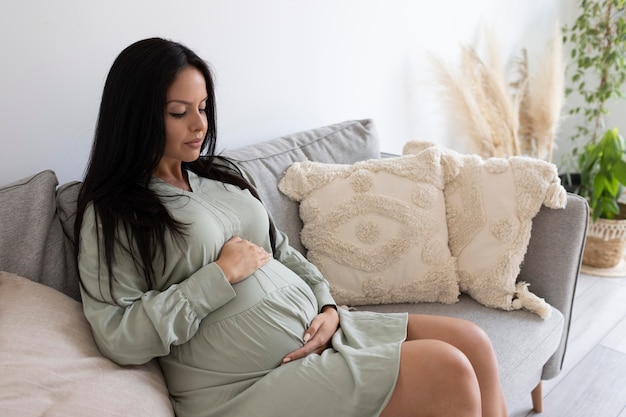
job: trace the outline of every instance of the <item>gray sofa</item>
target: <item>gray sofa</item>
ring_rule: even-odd
[[[531,238],[518,280],[529,282],[534,293],[543,298],[554,308],[551,316],[545,320],[525,310],[505,311],[485,307],[463,294],[457,304],[422,303],[360,306],[357,308],[385,312],[401,311],[461,317],[475,322],[484,328],[491,338],[498,358],[502,382],[510,411],[521,408],[541,410],[541,381],[555,377],[560,372],[566,348],[576,281],[578,276],[588,217],[587,203],[576,195],[567,194],[567,208],[555,210],[543,207],[533,221]],[[78,280],[73,258],[72,226],[74,202],[79,183],[73,182],[58,187],[53,171],[45,171],[31,177],[0,188],[0,269],[55,289],[79,301]],[[302,224],[298,214],[298,204],[279,192],[277,184],[284,172],[293,162],[306,160],[347,164],[380,157],[379,142],[372,120],[356,120],[331,125],[235,149],[225,149],[222,154],[237,160],[255,178],[260,194],[280,229],[288,235],[292,246],[305,253],[299,237]],[[21,396],[19,388],[9,388],[17,391],[0,395],[0,414],[17,408],[6,404]],[[20,373],[11,360],[7,348],[0,344],[0,373],[7,369]],[[22,378],[20,384],[36,383]],[[0,295],[6,285],[0,287]]]

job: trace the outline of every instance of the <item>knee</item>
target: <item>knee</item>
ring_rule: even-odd
[[[478,325],[470,321],[462,320],[463,324],[462,334],[465,336],[465,344],[468,349],[467,351],[475,350],[479,352],[489,352],[493,351],[491,340],[487,333]]]
[[[482,327],[479,326],[475,323],[468,321],[468,330],[473,338],[478,342],[486,344],[491,345],[491,342],[489,337]]]
[[[455,385],[459,384],[457,388],[470,392],[478,387],[476,375],[473,367],[469,359],[462,351],[451,345],[444,342],[436,342],[429,358],[431,362],[433,374],[439,375],[442,379],[441,383],[446,386]]]
[[[430,398],[438,403],[437,408],[441,410],[455,411],[455,415],[472,416],[480,414],[481,404],[481,396],[477,376],[471,363],[463,352],[450,344],[443,342],[431,340],[428,347],[422,352],[427,363],[426,368],[414,371],[423,373],[429,381],[427,388],[430,392]]]

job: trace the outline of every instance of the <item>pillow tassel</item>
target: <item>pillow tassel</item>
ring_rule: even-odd
[[[566,191],[562,185],[558,182],[552,182],[549,186],[546,192],[544,203],[544,205],[550,208],[555,209],[561,209],[566,207],[567,203],[567,195]]]
[[[516,288],[512,305],[513,309],[519,309],[523,308],[539,315],[543,319],[550,317],[552,310],[549,304],[543,299],[530,292],[528,289],[529,284],[525,282],[520,282],[516,284]]]

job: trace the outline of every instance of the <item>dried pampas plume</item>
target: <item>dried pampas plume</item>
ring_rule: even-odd
[[[490,31],[485,31],[487,58],[484,62],[475,50],[468,46],[462,47],[460,66],[455,72],[437,58],[433,57],[438,81],[443,86],[444,99],[459,126],[484,158],[523,155],[551,161],[555,135],[559,124],[564,94],[564,67],[562,55],[562,38],[557,24],[554,35],[535,69],[530,68],[527,50],[523,49],[520,57],[515,61],[514,66],[517,78],[512,82],[507,82],[507,75],[495,40],[496,36]]]
[[[534,157],[551,161],[556,133],[561,121],[561,110],[563,106],[565,78],[562,48],[562,34],[559,26],[555,26],[553,36],[546,49],[544,54],[539,58],[537,68],[531,74],[528,86],[529,101],[527,112],[532,124],[532,140],[535,152]]]
[[[441,60],[435,58],[436,71],[439,81],[444,87],[444,97],[455,119],[458,128],[466,133],[477,148],[481,149],[480,154],[484,156],[494,153],[497,140],[493,137],[495,131],[491,117],[486,107],[484,97],[481,89],[475,87],[472,81],[478,78],[476,71],[460,73],[450,71]]]
[[[458,125],[473,143],[483,157],[498,156],[504,156],[511,153],[512,149],[516,148],[516,131],[513,127],[517,118],[511,104],[505,82],[500,77],[501,73],[496,72],[482,61],[474,49],[467,47],[463,47],[461,61],[463,70],[457,71],[452,71],[440,60],[435,58],[436,72],[439,82],[444,86],[444,97]]]
[[[513,63],[513,67],[517,76],[515,80],[510,83],[512,91],[512,100],[515,102],[518,109],[518,138],[520,146],[520,155],[531,155],[533,151],[532,139],[533,125],[531,117],[529,113],[529,102],[530,98],[529,89],[529,78],[528,55],[527,51],[524,47],[521,52],[521,56],[516,59]]]

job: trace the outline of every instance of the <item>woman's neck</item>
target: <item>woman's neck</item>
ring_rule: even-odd
[[[190,186],[187,172],[184,170],[175,171],[169,170],[164,170],[156,169],[153,175],[170,184],[178,188],[180,188],[186,191],[192,191]]]

